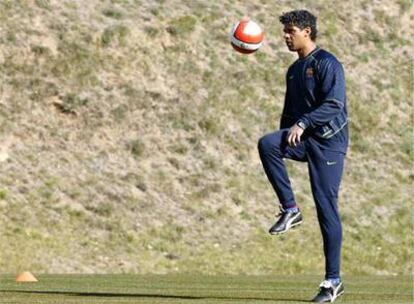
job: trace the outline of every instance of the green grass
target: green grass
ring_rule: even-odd
[[[236,303],[301,303],[309,301],[317,290],[320,278],[309,276],[207,276],[185,275],[38,275],[39,283],[15,283],[12,275],[0,275],[0,303],[100,303]],[[408,276],[391,277],[381,276],[371,276],[369,277],[344,277],[346,292],[337,302],[345,303],[413,303],[413,278]]]

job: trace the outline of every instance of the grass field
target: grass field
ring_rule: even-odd
[[[187,275],[38,275],[39,283],[15,283],[12,275],[0,275],[0,303],[93,303],[241,303],[303,303],[309,301],[316,291],[320,278],[309,276],[209,276]],[[388,277],[384,276],[368,276],[364,277],[344,277],[346,292],[337,302],[343,303],[413,303],[413,278],[409,276]]]

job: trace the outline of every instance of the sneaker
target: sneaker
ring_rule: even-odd
[[[328,280],[324,280],[320,285],[320,289],[319,292],[312,301],[313,302],[319,302],[317,303],[326,302],[334,302],[336,299],[338,297],[344,293],[344,287],[342,283],[343,282],[340,282],[336,285],[332,284],[332,282]]]
[[[280,217],[276,223],[269,229],[269,233],[272,235],[285,233],[286,232],[291,228],[296,226],[302,223],[302,216],[299,210],[299,208],[297,212],[289,212],[285,211],[281,206],[280,209],[280,213],[277,215],[280,216]]]

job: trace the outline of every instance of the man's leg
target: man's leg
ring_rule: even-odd
[[[277,195],[282,206],[280,216],[277,222],[270,228],[269,233],[272,234],[278,234],[286,232],[291,228],[298,225],[302,222],[302,215],[297,207],[291,187],[286,168],[284,163],[283,158],[288,158],[305,162],[306,158],[305,148],[303,143],[300,143],[297,147],[292,148],[287,145],[286,138],[288,133],[288,129],[283,129],[276,132],[268,134],[261,138],[258,145],[259,152],[265,172]]]
[[[342,235],[342,230],[341,221],[338,210],[338,195],[340,183],[342,176],[345,154],[326,150],[321,150],[317,145],[309,145],[308,150],[308,164],[312,191],[316,206],[317,214],[323,238],[323,242],[325,258],[325,264],[326,268],[325,279],[333,281],[340,279],[340,262]]]
[[[306,161],[306,155],[303,142],[297,146],[292,148],[287,145],[286,137],[288,133],[288,129],[281,129],[281,130],[265,135],[259,140],[258,147],[260,157],[266,174],[276,193],[283,208],[286,209],[297,206],[296,204],[285,164],[283,159],[287,158],[300,161]]]

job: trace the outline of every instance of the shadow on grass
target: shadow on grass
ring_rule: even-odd
[[[298,302],[309,302],[308,300],[298,299],[290,299],[268,298],[241,297],[231,297],[209,296],[197,296],[175,295],[157,294],[133,293],[129,294],[115,293],[105,293],[87,292],[53,291],[41,291],[19,290],[0,290],[0,292],[11,293],[21,293],[36,294],[59,295],[73,296],[94,297],[131,297],[154,298],[166,298],[188,300],[202,300],[209,299],[226,300],[224,299],[233,300],[246,300],[269,301],[275,301]]]

